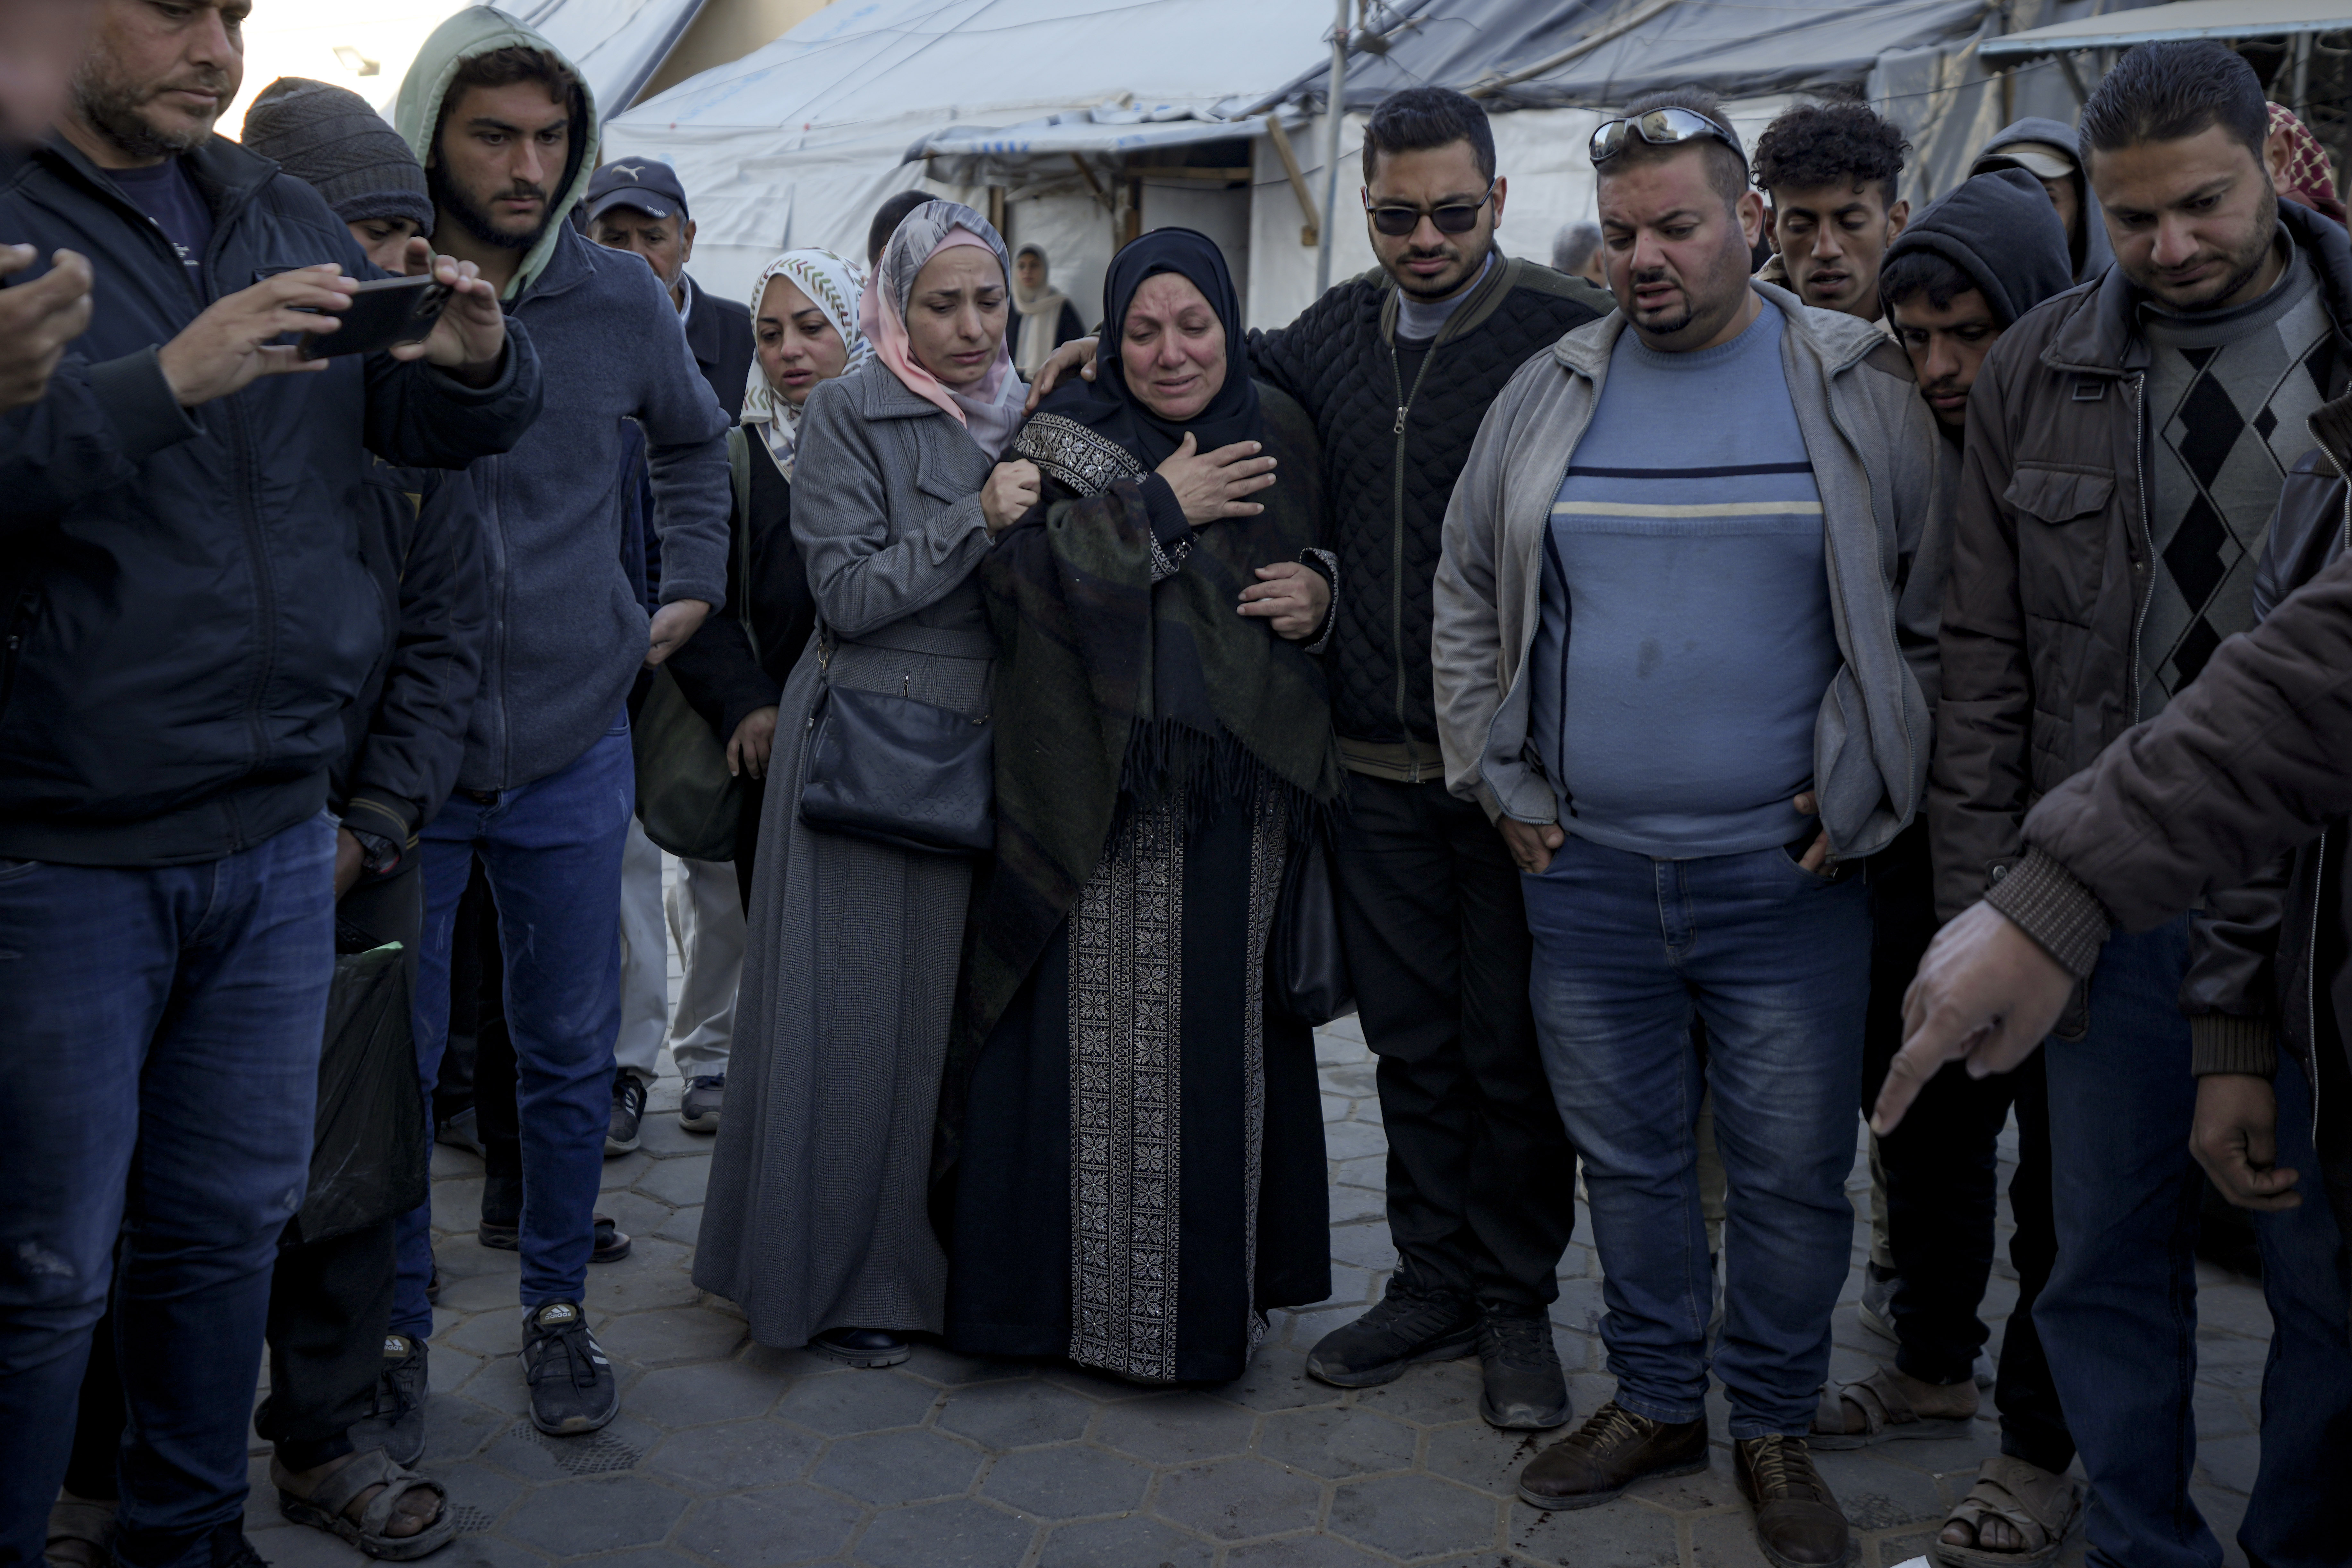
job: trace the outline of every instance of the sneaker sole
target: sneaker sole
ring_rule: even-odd
[[[535,1428],[542,1433],[552,1436],[576,1436],[596,1431],[607,1425],[617,1415],[620,1405],[616,1387],[613,1401],[604,1412],[594,1416],[573,1416],[556,1424],[551,1424],[541,1419],[534,1407],[530,1417]]]
[[[1429,1362],[1462,1359],[1475,1352],[1478,1332],[1474,1325],[1455,1340],[1444,1341],[1398,1361],[1354,1373],[1330,1373],[1319,1369],[1311,1356],[1306,1368],[1309,1375],[1334,1387],[1353,1388],[1378,1386],[1394,1381],[1412,1365]]]
[[[1572,1402],[1566,1398],[1553,1410],[1539,1416],[1523,1419],[1505,1419],[1497,1415],[1492,1406],[1483,1395],[1480,1404],[1480,1415],[1489,1426],[1501,1430],[1543,1431],[1555,1429],[1567,1424],[1572,1418]]]
[[[604,1142],[604,1153],[606,1158],[615,1157],[636,1151],[641,1145],[642,1136],[634,1137],[625,1142],[613,1138],[608,1134]]]
[[[1575,1511],[1612,1502],[1633,1486],[1653,1479],[1668,1479],[1701,1473],[1709,1468],[1709,1456],[1703,1453],[1695,1459],[1648,1470],[1629,1479],[1614,1489],[1571,1498],[1548,1497],[1522,1486],[1518,1490],[1519,1500],[1542,1511]]]
[[[840,1364],[857,1369],[881,1369],[898,1365],[910,1359],[912,1345],[904,1345],[894,1351],[862,1352],[851,1352],[831,1347],[812,1340],[804,1348],[811,1352]]]
[[[700,1134],[716,1134],[719,1126],[719,1113],[714,1111],[705,1116],[690,1117],[681,1110],[679,1118],[681,1129],[688,1132]]]

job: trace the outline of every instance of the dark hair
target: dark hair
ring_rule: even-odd
[[[869,268],[887,245],[897,227],[914,209],[937,198],[926,192],[917,190],[899,193],[891,196],[877,209],[870,225],[866,239]]]
[[[1712,185],[1728,207],[1735,207],[1739,197],[1750,188],[1744,149],[1737,149],[1707,136],[1691,143],[1658,147],[1635,133],[1624,138],[1619,153],[1595,173],[1600,175],[1646,163],[1664,162],[1695,144],[1706,159]],[[1704,116],[1724,128],[1736,141],[1738,133],[1729,126],[1717,95],[1693,85],[1644,93],[1625,105],[1621,114],[1630,119],[1661,108],[1682,108]]]
[[[528,46],[510,45],[461,59],[441,99],[439,110],[444,121],[461,94],[473,88],[497,88],[529,81],[544,85],[551,101],[564,103],[574,122],[586,121],[586,101],[580,81],[552,53]]]
[[[1370,119],[1362,141],[1362,172],[1368,185],[1375,176],[1378,155],[1438,148],[1467,140],[1481,177],[1493,180],[1496,167],[1495,142],[1486,110],[1475,101],[1454,89],[1436,87],[1417,87],[1396,91],[1384,98]]]
[[[1885,262],[1880,278],[1881,300],[1888,306],[1899,305],[1924,292],[1930,310],[1946,310],[1958,296],[1981,286],[1946,255],[1923,247],[1903,250]]]
[[[1877,184],[1885,205],[1891,208],[1896,199],[1898,179],[1910,144],[1899,127],[1862,102],[1797,105],[1778,116],[1759,137],[1755,154],[1756,184],[1768,194],[1777,189]]]
[[[2268,110],[2259,76],[2246,59],[2213,40],[2150,42],[2131,47],[2092,93],[2080,115],[2079,149],[2086,163],[2092,150],[2116,150],[2145,142],[2175,141],[2191,137],[2218,122],[2252,152],[2259,167],[2263,164],[2268,132]]]

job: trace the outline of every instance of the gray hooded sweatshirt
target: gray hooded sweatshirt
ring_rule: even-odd
[[[693,357],[670,297],[642,258],[596,246],[578,234],[565,216],[584,193],[596,162],[597,111],[583,81],[586,123],[573,127],[572,155],[547,228],[530,250],[503,299],[509,316],[524,323],[540,355],[546,392],[540,419],[507,454],[477,462],[470,470],[484,521],[490,626],[457,787],[469,790],[514,789],[565,768],[614,725],[647,649],[648,618],[623,565],[623,537],[634,481],[624,459],[625,420],[636,420],[646,434],[663,565],[661,600],[725,601],[731,477],[723,437],[729,422]],[[463,59],[516,44],[562,57],[541,37],[497,9],[475,5],[456,12],[425,42],[396,97],[395,127],[429,166],[443,100]]]
[[[2048,150],[2070,161],[2083,217],[2083,233],[2078,242],[2070,241],[2074,282],[2080,283],[2101,275],[2114,258],[2101,210],[2082,166],[2078,134],[2074,129],[2051,118],[2027,117],[2011,123],[1990,138],[1978,154],[1969,171],[1970,177],[1998,169],[2022,167],[2003,151],[2015,149],[2021,143],[2032,143],[2033,151]]]

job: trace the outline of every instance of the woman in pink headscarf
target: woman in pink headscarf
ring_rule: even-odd
[[[860,300],[857,319],[875,357],[809,393],[796,431],[791,523],[819,616],[818,658],[801,659],[782,692],[769,771],[775,792],[761,817],[726,1115],[718,1136],[694,1274],[697,1284],[741,1306],[754,1339],[866,1368],[897,1364],[910,1354],[906,1334],[942,1329],[947,1266],[926,1209],[933,1125],[958,972],[972,861],[811,828],[797,808],[810,719],[826,685],[908,697],[979,721],[986,715],[994,648],[974,572],[997,535],[1038,500],[1040,476],[1031,462],[998,463],[1019,422],[1025,392],[1005,349],[1011,273],[1003,241],[976,211],[940,200],[918,207],[902,221]]]

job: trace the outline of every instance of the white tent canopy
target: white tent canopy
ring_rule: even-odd
[[[2352,30],[2352,0],[2176,0],[2123,15],[2095,15],[2056,23],[1987,41],[1979,52],[1988,62],[2003,62],[2082,49],[2126,47],[2144,42],[2210,38],[2226,41]]]
[[[1189,134],[1226,99],[1264,93],[1313,56],[1331,14],[1325,0],[872,0],[828,6],[765,47],[658,94],[607,123],[605,154],[662,157],[677,170],[698,225],[694,271],[712,288],[731,295],[747,285],[769,255],[787,246],[820,245],[863,261],[867,222],[883,198],[921,183],[925,165],[905,162],[911,151],[961,132],[1043,134],[1034,122],[1061,115],[1123,134]],[[1088,198],[1073,167],[1056,233],[1040,200],[1034,222],[1013,237],[1040,239],[1055,259],[1055,283],[1089,311],[1110,247],[1108,224],[1085,221]],[[1246,137],[1260,126],[1202,124],[1214,139]],[[1129,124],[1086,118],[1097,108],[1138,111]],[[970,156],[982,149],[941,141],[939,152]]]

